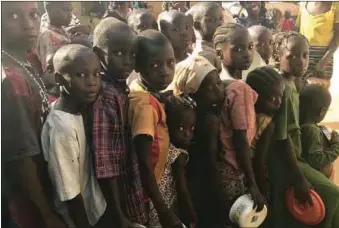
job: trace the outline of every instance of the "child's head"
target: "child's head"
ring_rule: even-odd
[[[183,94],[187,95],[191,97],[196,101],[199,108],[206,109],[210,108],[216,105],[220,105],[224,97],[224,87],[216,68],[206,59],[200,56],[190,56],[190,57],[181,62],[177,64],[173,81],[169,88],[173,89],[175,95]]]
[[[136,58],[136,72],[140,73],[142,81],[147,84],[150,88],[156,91],[160,91],[166,89],[171,82],[173,78],[175,67],[176,62],[173,48],[171,44],[167,38],[160,32],[155,30],[146,30],[138,35]]]
[[[194,44],[196,42],[196,38],[194,34],[193,25],[193,16],[190,14],[186,12],[186,18],[188,26],[189,27],[187,31],[188,39],[190,43],[190,45]]]
[[[93,50],[98,56],[103,66],[109,75],[115,79],[119,81],[125,81],[129,76],[133,70],[135,66],[135,54],[137,37],[135,33],[127,24],[122,22],[117,19],[113,18],[105,18],[98,24],[94,31],[93,38]]]
[[[80,45],[75,44],[71,44],[61,47],[55,54],[53,60],[53,64],[55,73],[55,77],[58,84],[63,87],[63,92],[69,95],[76,103],[81,104],[90,104],[94,102],[99,92],[101,80],[100,73],[100,62],[98,58],[94,52],[90,48]]]
[[[309,44],[307,38],[300,34],[296,32],[281,32],[274,35],[273,58],[277,67],[282,71],[285,76],[289,76],[300,77],[306,72],[308,66],[309,60]]]
[[[261,2],[249,1],[241,1],[240,3],[246,10],[249,16],[250,15],[259,15],[261,8],[261,4],[262,4]]]
[[[157,23],[154,17],[150,11],[146,9],[134,9],[128,18],[128,24],[135,32],[139,34],[140,32],[150,29],[158,30],[158,27]]]
[[[256,25],[249,28],[248,30],[254,41],[254,45],[255,49],[260,55],[265,62],[268,63],[273,53],[273,43],[272,32],[268,29],[265,27],[260,25]]]
[[[168,99],[165,106],[167,122],[169,133],[171,143],[177,148],[188,149],[189,146],[193,137],[194,130],[196,122],[196,116],[195,109],[196,105],[194,101],[190,97],[182,95],[177,96],[173,96]]]
[[[172,45],[175,51],[175,52],[180,51],[185,51],[188,47],[190,41],[188,35],[188,31],[190,28],[188,19],[185,15],[184,13],[174,10],[169,10],[171,11],[166,11],[160,14],[159,17],[159,28],[162,33],[168,38]]]
[[[45,4],[45,9],[48,15],[51,24],[58,27],[65,26],[69,26],[70,23],[72,18],[72,12],[73,8],[72,6],[72,2],[68,1],[46,1]]]
[[[223,63],[226,68],[230,68],[238,70],[247,70],[252,63],[254,55],[254,46],[252,38],[249,33],[247,29],[243,26],[239,24],[235,23],[229,23],[222,26],[218,27],[215,33],[213,38],[214,44],[217,54]]]
[[[286,19],[290,19],[291,17],[291,12],[288,10],[286,10],[284,14],[284,18]]]
[[[38,6],[36,2],[25,1],[20,3],[16,2],[2,2],[1,14],[2,38],[2,48],[7,49],[12,49],[31,50],[36,44],[39,33],[40,25],[40,18],[38,10]]]
[[[273,115],[279,108],[281,104],[285,86],[283,78],[277,71],[270,67],[263,67],[257,68],[250,72],[247,78],[246,82],[253,90],[257,92],[258,96],[258,99],[255,105],[256,111],[258,113],[263,113],[269,115]]]
[[[299,102],[300,121],[311,121],[314,123],[320,123],[324,118],[326,114],[331,103],[331,96],[328,90],[322,86],[320,85],[315,84],[311,84],[306,86],[301,90],[299,98]]]
[[[190,13],[193,17],[194,23],[194,29],[197,39],[206,40],[204,41],[212,42],[213,36],[217,28],[223,24],[224,20],[223,9],[219,4],[212,2],[202,2],[196,4],[190,9]]]

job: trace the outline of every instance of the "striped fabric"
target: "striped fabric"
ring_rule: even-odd
[[[322,58],[325,54],[327,50],[327,47],[323,46],[310,46],[309,63],[308,71],[312,73],[314,73],[316,65]],[[330,79],[332,77],[333,67],[333,57],[331,57],[326,66],[325,66],[323,70],[323,74],[319,75],[316,74],[313,76],[317,77]]]

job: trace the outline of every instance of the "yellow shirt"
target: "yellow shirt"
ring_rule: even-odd
[[[296,26],[300,28],[300,33],[306,37],[309,41],[311,46],[328,46],[333,38],[334,30],[334,24],[339,23],[339,2],[333,2],[331,8],[328,12],[318,15],[314,16],[310,14],[306,8],[306,2],[301,4],[299,14],[296,22]]]
[[[166,117],[165,108],[164,104],[160,102],[157,98],[150,93],[144,90],[137,82],[135,79],[130,86],[131,92],[129,96],[129,112],[128,116],[132,134],[133,138],[139,135],[149,135],[153,138],[152,147],[152,151],[151,155],[152,159],[152,165],[154,169],[154,172],[157,183],[160,184],[161,178],[164,171],[167,159],[169,148],[169,138],[168,129],[166,123]]]

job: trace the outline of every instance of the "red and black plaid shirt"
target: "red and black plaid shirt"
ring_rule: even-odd
[[[147,217],[144,205],[144,193],[141,182],[139,168],[136,154],[132,151],[130,132],[128,121],[128,91],[126,85],[120,86],[112,80],[109,80],[104,77],[102,82],[103,92],[93,106],[93,143],[95,166],[96,175],[98,179],[111,178],[118,178],[118,182],[122,192],[125,193],[127,212],[131,221],[143,224],[147,223]]]

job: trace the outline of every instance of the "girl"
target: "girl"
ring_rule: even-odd
[[[133,145],[138,157],[142,184],[146,193],[152,202],[158,214],[161,225],[165,228],[182,228],[182,223],[167,205],[159,189],[160,182],[165,170],[169,146],[169,137],[164,106],[165,96],[159,92],[166,88],[172,80],[175,66],[175,58],[173,49],[171,44],[163,34],[154,30],[147,30],[139,34],[136,49],[136,72],[140,73],[140,77],[132,82],[130,88],[128,121],[131,126],[132,139]]]
[[[190,97],[184,96],[180,96],[174,97],[173,95],[166,103],[166,109],[167,123],[169,131],[170,141],[168,156],[163,174],[161,178],[159,189],[168,208],[175,208],[176,203],[189,213],[189,221],[193,227],[196,222],[196,216],[194,211],[192,202],[189,195],[186,184],[185,171],[185,166],[188,160],[188,154],[187,150],[190,145],[193,135],[196,119],[195,108],[196,104]],[[158,216],[153,205],[151,206],[149,226],[154,227],[159,224]]]
[[[292,218],[286,207],[284,198],[287,188],[293,185],[295,192],[295,197],[303,204],[308,203],[312,203],[309,193],[310,189],[310,183],[321,197],[326,207],[326,215],[324,220],[319,227],[337,227],[339,223],[338,214],[339,189],[322,174],[303,162],[300,157],[301,151],[301,146],[299,120],[299,96],[292,78],[297,77],[301,77],[307,69],[309,48],[307,39],[303,36],[294,32],[280,33],[276,36],[274,47],[273,57],[285,82],[285,90],[281,106],[275,117],[275,138],[276,142],[272,148],[276,151],[269,161],[269,180],[274,187],[272,193],[272,200],[273,204],[270,206],[272,214],[269,220],[270,227],[276,228],[281,227],[309,227]]]
[[[27,50],[31,50],[35,46],[39,32],[40,20],[37,2],[3,2],[1,14],[2,19],[1,23],[4,33],[2,36],[2,51],[1,55],[2,71],[1,97],[3,110],[2,111],[2,130],[6,133],[2,135],[2,149],[3,183],[4,189],[1,194],[7,199],[10,215],[14,222],[21,227],[66,227],[54,212],[50,205],[52,205],[52,199],[48,193],[49,187],[45,179],[46,176],[43,158],[41,152],[40,135],[43,123],[49,111],[49,103],[44,84],[39,76],[33,69],[27,60]]]

